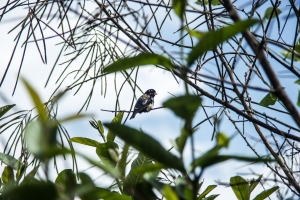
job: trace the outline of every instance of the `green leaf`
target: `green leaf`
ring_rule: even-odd
[[[131,169],[129,173],[126,178],[127,181],[126,184],[130,184],[133,185],[137,184],[137,183],[142,181],[142,176],[143,172],[140,172],[139,169],[145,167],[153,165],[152,163],[152,159],[146,156],[140,152],[138,155],[138,157],[133,161],[131,165]]]
[[[249,200],[250,198],[250,189],[249,184],[246,180],[239,176],[235,176],[230,178],[230,185],[236,196],[238,200]]]
[[[122,119],[124,114],[124,112],[119,112],[115,118],[110,122],[113,124],[121,124]],[[108,129],[107,137],[107,141],[114,141],[116,135],[114,133],[109,130]]]
[[[218,0],[212,0],[211,3],[211,5],[216,6],[216,5],[220,5],[220,1]],[[202,6],[204,6],[202,4],[202,0],[198,1],[197,1],[194,3]],[[207,5],[209,2],[209,0],[204,0],[204,5]]]
[[[56,141],[57,127],[57,123],[53,120],[48,120],[47,122],[41,123],[40,119],[29,123],[25,130],[25,139],[27,143],[28,149],[29,153],[30,152],[38,158],[42,160],[46,158],[50,158],[47,156],[54,156],[49,154],[51,152],[56,149]]]
[[[1,178],[4,186],[10,186],[14,184],[15,182],[14,177],[14,173],[12,167],[8,166],[5,166],[5,167],[2,173],[2,177]]]
[[[74,172],[70,169],[65,169],[59,173],[55,181],[55,183],[63,199],[74,199],[75,195],[76,179]]]
[[[136,66],[155,65],[160,65],[166,68],[167,69],[171,69],[174,67],[171,61],[167,58],[163,56],[155,54],[149,53],[142,53],[144,54],[140,54],[134,57],[118,59],[117,61],[110,65],[105,68],[104,67],[103,73],[111,73],[124,70],[129,69]]]
[[[300,91],[299,89],[298,94],[297,106],[300,107]]]
[[[182,154],[183,151],[188,137],[189,135],[188,131],[184,128],[182,128],[180,136],[177,138],[176,138],[175,142],[176,140],[175,148]]]
[[[41,118],[42,123],[45,123],[47,120],[47,113],[41,100],[37,93],[29,83],[24,79],[22,79],[23,82],[26,88],[29,93],[32,100],[36,108],[40,118]]]
[[[270,196],[270,195],[278,189],[280,188],[277,186],[274,187],[269,189],[262,192],[256,196],[253,200],[263,200]]]
[[[0,118],[6,113],[13,107],[17,104],[11,104],[13,105],[8,105],[1,107],[0,108]]]
[[[229,139],[226,135],[226,134],[220,132],[220,134],[219,132],[216,136],[217,140],[217,144],[220,146],[224,147],[228,147],[229,145],[230,140]]]
[[[89,121],[89,122],[93,128],[97,129],[104,141],[105,142],[106,142],[104,134],[104,131],[102,123],[100,120],[96,121],[93,117],[93,120]]]
[[[38,170],[40,166],[40,165],[36,166],[35,166],[30,173],[27,174],[24,178],[21,184],[26,185],[28,185],[35,181],[34,177]]]
[[[116,160],[115,156],[113,156],[110,150],[111,150],[117,154],[119,148],[117,144],[116,143],[111,141],[107,141],[106,143],[101,143],[97,146],[96,151],[97,154],[100,159],[105,165],[109,165],[110,166],[115,167],[118,161],[119,160]]]
[[[219,196],[219,194],[215,195],[211,195],[207,197],[202,199],[203,200],[213,200]]]
[[[168,167],[180,170],[180,171],[184,171],[184,167],[180,159],[163,148],[161,144],[157,141],[148,135],[135,129],[128,127],[124,125],[116,124],[110,124],[106,123],[105,126],[107,127],[119,137],[127,143],[135,148],[147,156],[148,156]]]
[[[278,8],[275,9],[277,10],[273,12],[273,7],[268,7],[270,8],[267,8],[265,12],[263,20],[264,19],[268,19],[272,18],[271,19],[276,17],[277,16],[283,12]],[[272,11],[273,13],[272,17],[271,17]]]
[[[201,200],[201,199],[205,198],[206,195],[218,186],[216,185],[210,185],[198,196],[197,200]]]
[[[170,186],[171,185],[164,185],[162,192],[166,200],[177,200],[179,199],[175,192],[173,190]]]
[[[284,50],[281,52],[279,53],[284,56],[284,60],[287,59],[292,60],[293,56],[292,58],[292,53],[290,51]],[[294,61],[299,62],[300,62],[300,56],[296,54],[294,54]]]
[[[50,200],[57,199],[57,192],[55,187],[53,183],[49,182],[43,182],[37,181],[35,182],[34,182],[29,185],[22,185],[14,187],[9,188],[3,192],[2,196],[0,196],[4,199],[13,199],[32,200]]]
[[[23,165],[20,161],[19,163],[19,160],[7,154],[1,153],[0,154],[0,160],[6,165],[11,167],[15,170],[17,171],[19,169],[23,167]]]
[[[182,20],[184,15],[185,8],[187,3],[187,0],[173,0],[172,3],[172,7],[174,10],[177,16]]]
[[[73,142],[74,142],[85,145],[95,147],[97,147],[100,143],[92,139],[87,138],[83,137],[74,137],[72,138],[68,141]]]
[[[118,163],[118,167],[122,177],[125,177],[125,173],[127,162],[125,161],[127,161],[129,146],[128,144],[125,144],[123,148],[123,150],[121,156],[121,157]]]
[[[175,188],[176,192],[181,199],[193,199],[193,188],[190,182],[189,182],[185,179],[180,176],[178,176],[175,181]]]
[[[275,104],[278,98],[276,97],[278,96],[276,96],[270,92],[271,93],[269,93],[261,100],[259,104],[262,106],[269,107],[267,106],[273,105]]]
[[[163,106],[168,108],[172,110],[176,115],[186,120],[190,121],[193,117],[195,114],[197,110],[201,105],[201,99],[199,96],[193,95],[184,95],[186,96],[181,96],[173,98],[170,99],[163,103]]]
[[[298,84],[300,85],[300,79],[297,80],[293,83]]]
[[[116,192],[108,190],[109,189],[100,188],[98,187],[97,189],[98,195],[100,199],[111,200],[131,200],[133,199],[128,196],[123,194],[123,195],[120,194]]]
[[[98,200],[99,198],[99,196],[97,188],[95,186],[93,181],[87,174],[83,173],[79,173],[80,181],[81,179],[81,184],[79,184],[76,188],[76,194],[81,198],[79,199],[86,200]]]
[[[194,63],[196,59],[200,57],[205,53],[210,50],[214,48],[219,44],[220,44],[228,39],[233,36],[244,31],[251,26],[259,22],[259,20],[249,19],[247,20],[238,22],[226,27],[224,27],[215,31],[210,32],[203,37],[203,39],[192,49],[187,58],[188,66],[190,66]]]
[[[250,181],[250,193],[253,191],[260,181],[262,177],[262,175],[260,175],[257,180]]]

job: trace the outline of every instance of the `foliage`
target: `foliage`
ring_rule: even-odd
[[[255,180],[248,181],[239,176],[233,176],[227,183],[232,189],[238,199],[249,199],[253,191],[259,183],[265,187],[264,179],[273,181],[275,185],[259,193],[254,199],[265,199],[276,191],[279,198],[287,194],[292,198],[300,196],[299,174],[298,165],[300,116],[296,106],[300,107],[300,94],[298,86],[300,78],[299,63],[300,41],[299,37],[300,23],[299,9],[294,1],[287,1],[283,7],[281,2],[259,0],[251,4],[243,4],[239,1],[219,0],[198,0],[194,2],[183,0],[135,1],[131,0],[111,1],[55,1],[38,1],[32,0],[27,2],[17,1],[9,1],[1,8],[0,23],[14,11],[25,10],[26,14],[20,13],[21,20],[15,24],[8,34],[15,34],[15,45],[3,74],[0,88],[7,77],[7,73],[17,59],[16,52],[17,47],[22,47],[23,51],[13,92],[15,93],[24,61],[28,58],[27,47],[32,42],[36,47],[36,52],[44,64],[48,63],[48,40],[55,36],[48,36],[49,31],[60,39],[58,54],[45,85],[47,86],[55,71],[60,75],[56,78],[57,87],[47,101],[43,102],[33,86],[26,79],[21,79],[35,107],[30,110],[19,110],[9,115],[11,111],[18,109],[14,104],[0,105],[0,134],[9,133],[7,144],[0,156],[4,166],[1,178],[1,199],[75,199],[144,199],[215,199],[220,194],[210,194],[218,185],[202,187],[204,172],[212,167],[228,160],[234,160],[251,163],[261,162],[268,167],[272,173],[261,175]],[[125,108],[131,111],[138,91],[143,92],[145,88],[140,88],[138,79],[139,74],[147,65],[172,75],[174,82],[184,84],[184,93],[166,100],[162,105],[182,121],[179,135],[172,139],[173,148],[168,150],[150,134],[127,125],[127,117],[121,97],[125,90],[127,96],[132,96],[132,104]],[[85,137],[70,137],[63,123],[85,117],[82,112],[89,107],[96,90],[95,85],[101,85],[101,95],[116,93],[115,116],[110,123],[103,123],[93,118],[89,123],[99,134],[102,141]],[[83,87],[90,82],[90,87],[83,105],[78,109],[78,114],[69,116],[62,119],[57,119],[59,100],[72,90],[76,96],[82,91],[87,92]],[[220,118],[224,124],[234,127],[239,135],[256,157],[223,153],[231,144],[231,140],[220,129]],[[97,185],[92,176],[78,171],[76,158],[77,156],[101,171],[114,182],[109,186]],[[195,140],[195,134],[203,127],[212,130],[213,147],[200,154],[195,147],[200,142]],[[87,146],[95,150],[96,160],[83,153],[76,152],[73,143]],[[58,169],[57,160],[68,157],[72,159],[72,169]],[[49,176],[49,163],[53,163],[58,175],[53,182]],[[191,151],[191,158],[187,159],[183,154]],[[162,80],[158,80],[162,86],[170,84]],[[288,84],[285,77],[297,84]],[[64,88],[69,77],[73,80]],[[113,87],[109,81],[110,77],[114,78]],[[203,121],[198,117],[199,112],[203,117]]]

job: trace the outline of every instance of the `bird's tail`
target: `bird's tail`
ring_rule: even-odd
[[[135,118],[135,116],[137,113],[135,110],[130,118],[130,120],[134,118]]]

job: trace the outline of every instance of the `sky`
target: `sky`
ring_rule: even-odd
[[[38,92],[44,102],[48,100],[58,85],[56,80],[65,65],[57,65],[47,87],[44,87],[47,79],[61,47],[62,46],[56,44],[62,41],[58,37],[46,40],[47,48],[47,56],[48,60],[47,64],[43,64],[40,58],[36,47],[34,43],[30,43],[27,47],[26,56],[21,71],[21,76],[30,82]],[[183,124],[181,120],[172,114],[172,112],[166,109],[157,109],[146,114],[138,115],[132,120],[127,120],[126,125],[139,129],[141,129],[163,144],[167,150],[172,146],[171,140],[179,136],[181,127]],[[174,79],[172,75],[158,68],[149,65],[148,67],[140,68],[137,83],[144,91],[151,88],[155,89],[158,94],[155,98],[155,107],[160,107],[164,101],[172,97],[172,94],[177,96],[184,93],[184,88],[182,82],[177,83]],[[25,109],[31,109],[33,105],[28,96],[21,81],[19,81],[15,94],[12,97],[12,94],[18,71],[23,49],[18,47],[14,59],[5,79],[0,89],[0,106],[11,104],[17,104],[10,112]],[[232,161],[227,161],[222,164],[214,166],[205,171],[203,178],[204,182],[203,187],[217,183],[214,181],[229,182],[229,178],[241,173],[243,177],[254,178],[253,176],[246,176],[245,174],[251,171],[261,174],[268,174],[269,170],[263,164],[248,165],[247,163]],[[116,96],[113,85],[114,81],[114,75],[107,76],[108,88],[107,94],[105,98],[101,95],[101,88],[100,81],[96,82],[93,97],[88,108],[82,112],[86,113],[103,122],[110,122],[114,116],[114,113],[100,111],[101,109],[114,110],[115,106]],[[14,41],[17,31],[7,34],[10,29],[19,21],[20,10],[12,12],[4,18],[0,25],[0,74],[1,78],[14,48]],[[86,83],[78,94],[74,95],[75,90],[67,93],[59,102],[58,118],[62,118],[69,115],[77,113],[79,108],[83,105],[92,83]],[[240,136],[238,136],[233,125],[223,118],[219,129],[232,138],[229,149],[223,151],[223,153],[231,153],[246,156],[254,156]],[[64,124],[71,137],[85,137],[100,141],[100,135],[89,124],[90,116],[88,118]],[[211,141],[213,127],[208,123],[205,124],[199,128],[195,134],[197,153],[201,154],[214,146],[215,141]],[[125,85],[120,97],[120,104],[122,109],[129,109],[131,104],[132,94],[129,87]],[[221,194],[221,198],[231,199],[235,197],[231,189],[223,186],[219,186],[210,194]],[[295,103],[297,87],[292,83],[296,80],[290,79],[283,79],[284,85],[289,85],[286,89],[290,95]],[[75,144],[75,148],[83,152],[87,152],[92,157],[96,159],[97,157],[94,149],[86,146]],[[91,166],[80,159],[79,168],[90,174],[95,174],[95,169],[87,169]],[[202,109],[199,109],[195,118],[195,122],[205,119],[205,115]],[[60,92],[73,81],[73,76],[68,76],[61,87]],[[73,63],[69,72],[78,68],[84,58],[81,58]],[[2,145],[1,152],[4,148],[3,144],[10,133],[5,133],[0,136],[0,140]],[[119,74],[117,74],[117,88],[120,88],[124,78]],[[265,94],[256,91],[252,96],[259,101]],[[188,145],[184,155],[187,162],[190,158],[190,145]],[[60,162],[61,168],[66,168],[71,166],[70,162]],[[214,105],[208,98],[203,99],[205,105]],[[264,151],[264,149],[258,142],[256,146],[257,150]],[[257,193],[262,191],[262,188],[257,188],[254,192],[253,198]],[[165,26],[172,28],[170,32],[177,29],[173,24]],[[253,127],[248,125],[247,132],[250,133],[254,130]],[[49,36],[53,35],[53,32],[48,30],[45,35]],[[164,47],[168,50],[173,47],[164,43]],[[209,110],[208,115],[214,114],[217,110]],[[122,141],[118,138],[117,142],[121,147]],[[210,90],[206,85],[200,85],[205,89]],[[139,97],[142,94],[138,91],[135,96]],[[4,6],[4,2],[0,2],[0,7]],[[53,169],[53,177],[55,177],[55,173]],[[285,5],[281,5],[283,10]],[[253,79],[251,83],[256,83]],[[175,15],[173,20],[176,22]]]

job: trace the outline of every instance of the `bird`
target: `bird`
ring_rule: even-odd
[[[157,93],[154,89],[148,89],[137,101],[135,105],[133,113],[130,119],[133,119],[137,113],[148,112],[153,108],[154,104],[154,96],[158,94]]]

